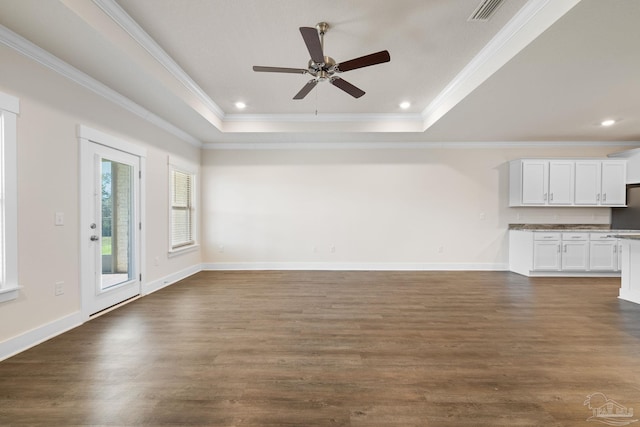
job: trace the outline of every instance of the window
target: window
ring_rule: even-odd
[[[175,252],[196,246],[196,208],[195,191],[196,177],[195,168],[184,165],[176,164],[170,159],[169,171],[170,175],[170,252]]]
[[[17,196],[16,116],[19,111],[19,99],[0,92],[0,302],[8,301],[17,298],[18,294],[17,265]]]

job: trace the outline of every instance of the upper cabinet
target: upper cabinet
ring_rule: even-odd
[[[626,203],[625,198],[626,164],[626,160],[605,160],[601,161],[593,160],[581,160],[575,162],[576,187],[575,188],[575,205],[581,205],[620,206]]]
[[[518,159],[510,162],[510,206],[625,206],[625,194],[626,160],[578,160],[556,159]]]

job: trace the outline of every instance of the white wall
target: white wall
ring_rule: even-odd
[[[160,281],[201,263],[200,250],[172,258],[167,257],[168,243],[168,180],[167,155],[174,155],[199,164],[200,150],[186,143],[43,67],[0,45],[0,91],[20,98],[20,114],[17,121],[18,189],[18,230],[19,284],[23,287],[17,300],[0,304],[0,360],[8,348],[2,344],[18,342],[15,337],[28,336],[22,342],[29,344],[29,340],[48,330],[55,331],[55,325],[71,325],[72,321],[57,323],[64,319],[76,319],[80,310],[79,255],[79,146],[76,126],[83,124],[147,148],[146,253],[146,283]],[[54,212],[65,212],[65,225],[59,228],[54,225]],[[64,281],[64,295],[54,297],[54,282]]]
[[[508,208],[508,160],[524,157],[600,157],[625,148],[616,146],[532,147],[508,147],[478,148],[468,145],[461,148],[369,149],[204,150],[203,154],[204,250],[203,259],[208,268],[345,268],[506,269],[508,261],[507,232],[509,223],[576,223],[609,224],[610,208]]]

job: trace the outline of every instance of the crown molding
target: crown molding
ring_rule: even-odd
[[[626,147],[640,147],[640,141],[626,141],[622,142],[616,141],[507,141],[485,142],[463,141],[465,142],[343,142],[284,142],[262,143],[247,142],[227,143],[206,143],[201,147],[206,150],[330,150],[351,150],[408,149],[481,149],[514,148],[566,147],[603,147],[607,146]]]
[[[529,0],[525,5],[490,41],[434,99],[422,112],[423,120],[423,130],[427,130],[463,99],[547,29],[581,0]]]
[[[115,104],[184,141],[198,147],[202,146],[202,142],[189,134],[124,96],[43,49],[5,27],[0,24],[0,42],[21,54],[31,59]]]
[[[361,114],[261,114],[229,114],[225,115],[225,122],[288,122],[369,122],[420,122],[423,118],[422,114],[418,113],[394,114],[366,114]]]
[[[173,59],[173,58],[162,49],[149,34],[144,31],[137,22],[130,17],[122,7],[113,0],[93,0],[94,3],[108,16],[125,31],[158,62],[177,80],[183,85],[204,105],[221,121],[225,120],[225,113]]]

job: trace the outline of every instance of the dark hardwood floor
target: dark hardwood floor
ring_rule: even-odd
[[[204,272],[119,308],[21,354],[0,363],[0,425],[299,426],[570,426],[605,425],[587,420],[594,412],[583,404],[589,394],[599,392],[627,407],[634,407],[640,419],[640,306],[616,299],[620,279],[528,278],[506,272]]]

